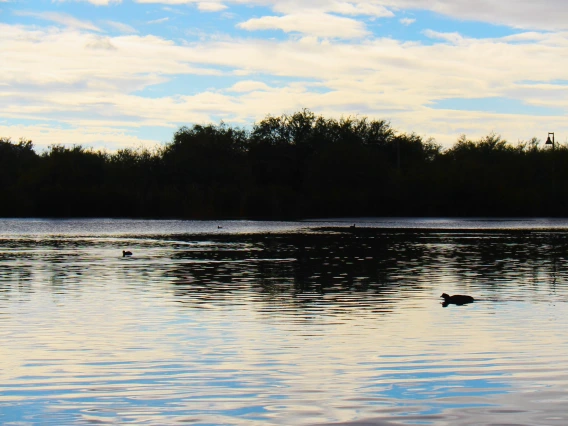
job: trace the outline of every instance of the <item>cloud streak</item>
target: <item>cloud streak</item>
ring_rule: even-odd
[[[48,21],[59,24],[66,27],[82,30],[98,32],[102,31],[101,29],[90,22],[77,19],[70,15],[64,13],[52,12],[44,12],[22,11],[14,11],[13,13],[18,16],[26,16]]]
[[[138,30],[131,26],[120,22],[107,20],[105,24],[115,30],[124,34],[134,34],[138,33]]]
[[[163,18],[147,21],[147,24],[161,24],[166,22],[169,21],[169,17],[165,17]]]

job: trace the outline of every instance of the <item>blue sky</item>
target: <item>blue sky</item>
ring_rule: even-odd
[[[494,132],[513,143],[535,137],[543,139],[553,130],[558,141],[567,142],[568,84],[566,70],[568,66],[568,2],[551,0],[545,3],[514,0],[472,2],[464,0],[374,0],[369,1],[301,0],[122,0],[0,0],[0,137],[31,138],[39,149],[58,142],[112,150],[125,147],[152,146],[170,141],[178,126],[224,121],[244,128],[270,114],[290,113],[305,108],[329,117],[356,115],[389,120],[397,130],[434,138],[442,145],[451,146],[462,133],[474,139]]]

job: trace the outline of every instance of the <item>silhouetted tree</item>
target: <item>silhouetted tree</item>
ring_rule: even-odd
[[[568,147],[560,144],[553,150],[539,144],[536,138],[513,146],[494,133],[475,141],[462,135],[451,148],[444,150],[431,139],[395,131],[387,121],[359,117],[325,118],[305,109],[289,115],[267,116],[248,131],[221,123],[179,128],[171,142],[153,150],[125,148],[112,153],[96,151],[79,146],[68,147],[54,145],[40,155],[36,153],[31,141],[23,139],[15,143],[6,137],[0,140],[0,216],[82,216],[210,218],[227,217],[285,218],[341,216],[567,216],[568,210]]]

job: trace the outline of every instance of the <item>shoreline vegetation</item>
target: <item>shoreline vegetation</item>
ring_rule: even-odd
[[[36,153],[32,141],[24,139],[14,142],[9,138],[0,138],[0,217],[104,217],[210,219],[290,219],[324,217],[490,217],[568,217],[568,146],[558,144],[553,150],[540,144],[537,138],[511,145],[494,133],[473,142],[462,135],[450,149],[444,149],[433,141],[414,134],[398,133],[387,121],[348,117],[337,120],[318,116],[306,109],[290,115],[268,116],[248,130],[228,126],[224,123],[183,127],[175,133],[171,142],[154,149],[122,149],[112,153],[76,146],[51,145],[45,152]]]

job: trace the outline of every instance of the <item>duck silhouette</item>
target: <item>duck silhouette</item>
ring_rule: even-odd
[[[450,304],[461,305],[472,303],[474,302],[474,298],[470,296],[466,295],[455,295],[449,296],[448,294],[444,293],[439,297],[445,298],[444,299],[443,305],[444,307]]]
[[[123,253],[123,257],[132,256],[132,252],[130,251],[124,251],[123,249],[122,255]]]

